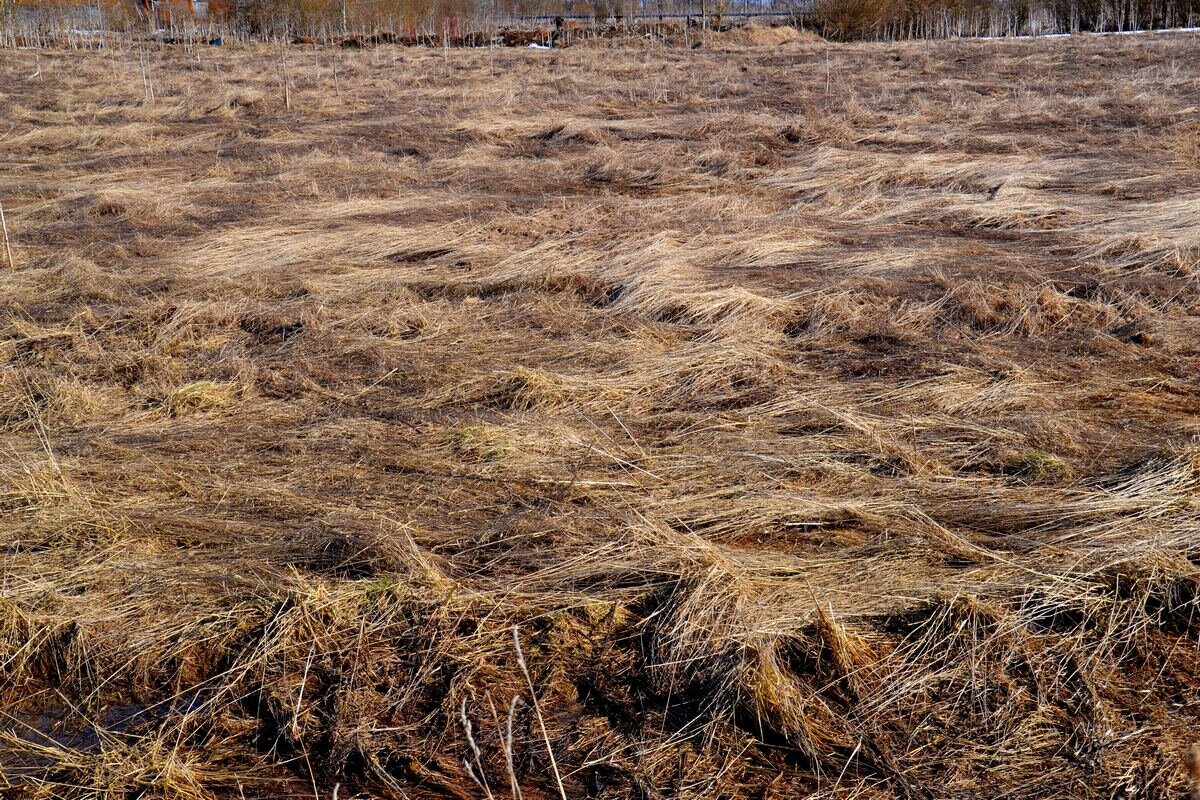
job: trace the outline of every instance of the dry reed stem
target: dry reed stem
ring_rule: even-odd
[[[16,271],[16,263],[12,253],[7,224],[4,213],[3,204],[0,200],[0,231],[2,229],[6,257],[10,271]]]

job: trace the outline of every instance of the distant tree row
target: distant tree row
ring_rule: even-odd
[[[816,0],[813,16],[832,39],[859,39],[940,38],[962,36],[1003,36],[1060,33],[1127,31],[1200,26],[1200,0]]]
[[[469,31],[490,31],[506,25],[553,26],[555,17],[568,26],[620,26],[668,19],[678,25],[722,26],[739,16],[770,14],[837,40],[1002,36],[1078,32],[1104,32],[1200,26],[1200,0],[0,0],[0,28],[14,41],[13,30],[77,30],[84,27],[123,30],[152,28],[220,30],[251,37],[304,36],[331,38],[356,33],[386,33],[398,36],[460,36]]]

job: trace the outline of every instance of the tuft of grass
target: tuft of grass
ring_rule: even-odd
[[[189,414],[200,413],[229,408],[236,403],[239,396],[239,390],[236,383],[206,380],[200,380],[181,386],[171,392],[164,405],[172,416],[184,416]]]
[[[456,451],[467,457],[486,463],[502,461],[513,453],[514,447],[511,438],[503,428],[496,426],[480,423],[460,426],[449,433],[449,440]]]
[[[1070,469],[1068,464],[1058,456],[1036,449],[1028,449],[1011,454],[1008,460],[1009,470],[1016,475],[1034,481],[1060,481],[1070,476]]]

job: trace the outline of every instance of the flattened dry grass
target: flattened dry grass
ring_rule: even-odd
[[[155,99],[144,90],[137,52],[38,53],[9,52],[0,61],[0,188],[17,268],[0,276],[0,793],[15,797],[407,797],[1179,797],[1191,786],[1199,718],[1200,338],[1197,45],[1190,34],[1058,40],[849,45],[711,39],[702,50],[612,46],[558,50],[161,49],[147,55]]]

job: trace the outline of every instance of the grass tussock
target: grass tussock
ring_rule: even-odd
[[[791,28],[708,33],[697,50],[618,40],[559,50],[311,47],[286,53],[254,47],[8,53],[0,62],[0,189],[14,261],[0,288],[0,791],[15,798],[676,798],[1177,797],[1196,790],[1200,620],[1198,164],[1194,156],[1200,54],[1189,35],[871,45],[812,44]]]

